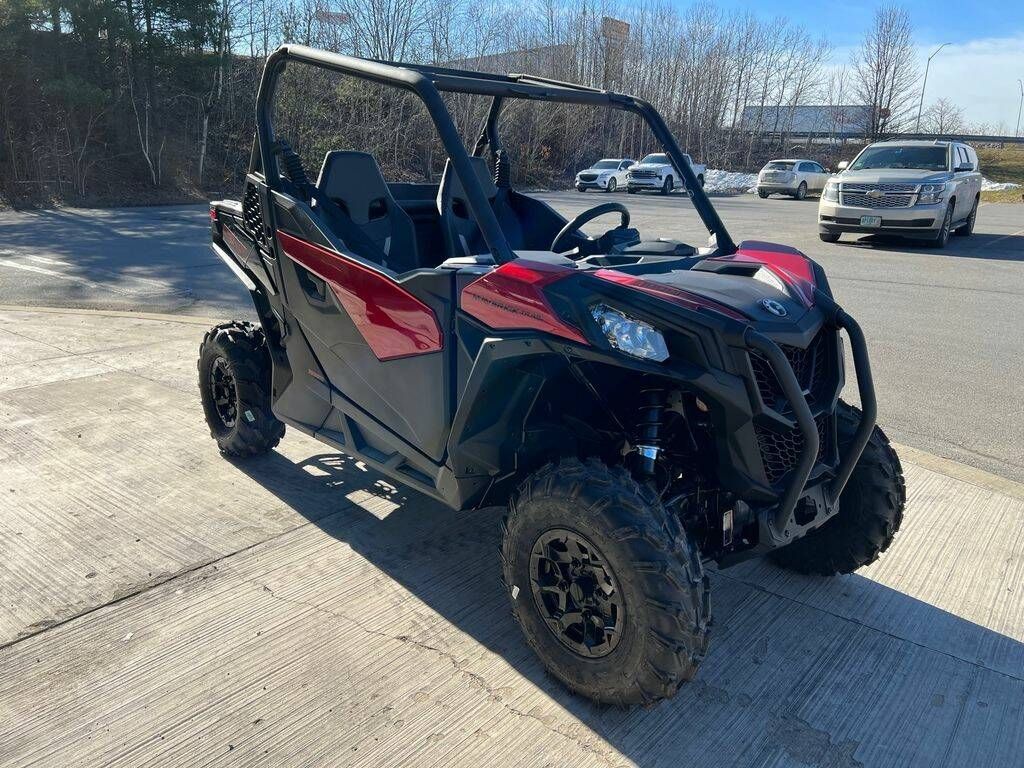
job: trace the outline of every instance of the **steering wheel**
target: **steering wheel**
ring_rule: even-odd
[[[581,213],[572,219],[561,229],[552,242],[550,248],[552,252],[558,253],[567,248],[568,244],[563,245],[563,241],[568,240],[569,235],[579,230],[582,226],[590,221],[608,213],[618,212],[621,218],[620,229],[624,229],[628,227],[630,220],[630,214],[626,206],[618,202],[608,202],[596,206]],[[593,239],[588,238],[589,242],[597,243]]]

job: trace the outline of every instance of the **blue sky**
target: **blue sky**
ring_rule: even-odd
[[[913,0],[899,4],[910,13],[922,69],[927,55],[943,42],[953,43],[932,60],[924,104],[944,95],[964,109],[969,122],[996,125],[1002,122],[1010,134],[1014,132],[1020,95],[1017,78],[1024,78],[1024,0],[987,0],[983,2],[940,0]],[[757,3],[738,0],[717,0],[716,5],[724,9],[750,10],[760,17],[785,16],[815,34],[823,36],[834,46],[833,65],[845,63],[871,23],[874,12],[880,2],[824,2],[820,0],[763,0]],[[677,0],[681,6],[689,5],[688,0]]]

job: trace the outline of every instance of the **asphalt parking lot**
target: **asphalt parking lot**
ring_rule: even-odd
[[[901,442],[1024,482],[1024,355],[1020,355],[1024,294],[1024,205],[983,204],[974,237],[952,239],[947,250],[937,251],[900,242],[848,237],[835,246],[818,241],[815,225],[817,201],[743,195],[713,199],[735,239],[761,239],[794,245],[824,264],[839,301],[861,321],[870,345],[880,404],[880,419],[890,434]],[[208,219],[204,205],[133,209],[0,212],[0,304],[85,307],[229,317],[250,312],[246,293],[208,248]],[[685,197],[562,192],[539,194],[568,215],[613,198],[628,204],[643,235],[677,237],[700,245],[706,237]]]
[[[269,455],[237,463],[221,458],[205,427],[195,387],[195,352],[209,319],[96,311],[5,309],[0,312],[0,764],[7,766],[467,766],[754,766],[840,768],[888,766],[1015,767],[1024,753],[1024,486],[901,446],[909,498],[902,532],[881,559],[851,576],[833,579],[799,577],[757,561],[712,574],[712,648],[695,679],[673,699],[649,710],[600,707],[568,694],[545,674],[514,626],[498,574],[499,509],[459,513],[393,486],[356,463],[293,431]]]

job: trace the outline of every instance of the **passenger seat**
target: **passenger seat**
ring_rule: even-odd
[[[446,163],[439,187],[437,203],[448,258],[458,258],[488,253],[489,249],[471,212],[464,188],[449,158]],[[523,226],[508,200],[509,189],[500,189],[495,185],[486,161],[483,157],[469,157],[470,161],[511,249],[523,248]]]

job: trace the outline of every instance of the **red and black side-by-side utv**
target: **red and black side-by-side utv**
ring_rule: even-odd
[[[199,382],[206,419],[222,452],[237,457],[273,449],[289,425],[358,459],[397,482],[460,509],[507,504],[501,557],[512,612],[547,669],[572,690],[605,703],[648,703],[670,696],[694,674],[707,649],[709,621],[708,561],[722,567],[764,553],[786,568],[823,575],[852,572],[888,547],[901,522],[905,493],[900,461],[876,423],[876,404],[865,340],[856,322],[835,302],[821,266],[792,248],[760,241],[735,244],[657,111],[631,96],[525,75],[500,76],[438,67],[378,62],[286,44],[269,57],[257,100],[257,138],[241,198],[211,204],[212,247],[250,291],[260,323],[232,322],[210,330],[200,349]],[[621,203],[603,203],[568,221],[544,202],[511,187],[511,159],[497,131],[503,104],[523,99],[627,110],[643,119],[681,174],[691,202],[711,236],[705,248],[638,232]],[[438,183],[388,183],[371,154],[330,150],[314,180],[272,122],[275,86],[285,66],[312,66],[412,92],[425,106],[449,159]],[[487,97],[491,106],[472,153],[467,151],[441,96],[445,91]],[[843,333],[850,343],[861,410],[844,403]],[[581,232],[585,223],[611,212],[621,223],[596,239]]]

